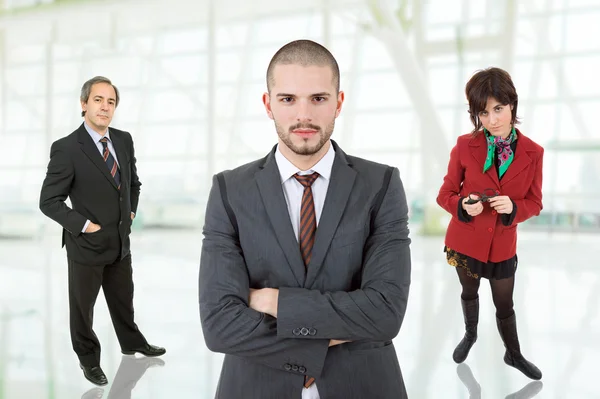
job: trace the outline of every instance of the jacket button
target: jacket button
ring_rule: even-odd
[[[496,215],[497,214],[496,210],[492,210],[492,213],[491,211],[492,215]]]
[[[293,365],[292,367],[292,371],[296,371],[295,372],[299,371],[299,367],[297,365]]]
[[[303,327],[300,332],[302,332],[300,333],[304,336],[307,336],[309,332],[309,330],[307,328]]]
[[[295,328],[293,331],[293,334],[297,336],[299,336],[301,334],[301,330],[299,328]]]
[[[286,363],[284,366],[284,368],[286,371],[290,371],[292,368],[292,366],[291,365]]]
[[[316,335],[317,331],[316,329],[312,328],[310,328],[309,331],[309,335],[313,336]]]
[[[493,230],[490,226],[490,228],[488,228],[488,232],[491,232],[489,233],[493,232]]]
[[[303,374],[306,373],[306,368],[302,366],[300,366],[298,370],[299,372]]]

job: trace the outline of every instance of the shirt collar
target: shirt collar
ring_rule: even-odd
[[[98,143],[103,137],[105,137],[110,141],[111,141],[110,136],[110,129],[107,129],[107,131],[104,136],[101,135],[90,127],[86,122],[84,122],[84,126],[86,130],[91,137],[93,139],[94,143]]]
[[[332,167],[335,159],[335,151],[331,142],[329,149],[325,155],[310,169],[306,171],[302,171],[295,166],[282,154],[278,144],[275,154],[275,158],[280,174],[282,184],[297,173],[304,174],[309,174],[315,172],[319,173],[319,176],[329,180],[331,176]]]

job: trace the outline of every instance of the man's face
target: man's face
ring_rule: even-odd
[[[329,66],[304,66],[292,64],[288,65],[278,64],[273,71],[273,82],[270,92],[263,95],[263,100],[268,116],[274,120],[279,140],[293,152],[299,155],[313,155],[323,148],[330,138],[334,129],[335,119],[339,116],[344,98],[344,92],[337,93],[333,80],[333,72]]]
[[[87,102],[81,102],[82,110],[86,111],[85,118],[86,123],[96,131],[103,132],[107,129],[113,117],[116,106],[116,93],[112,85],[105,83],[97,83],[93,85]]]

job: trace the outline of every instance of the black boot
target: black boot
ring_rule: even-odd
[[[456,363],[460,363],[464,362],[468,355],[471,348],[477,339],[477,328],[479,312],[479,300],[477,298],[472,300],[467,300],[461,299],[465,325],[465,335],[454,351],[453,355],[453,359]]]
[[[526,360],[521,353],[516,326],[516,317],[513,312],[513,315],[505,319],[500,319],[496,318],[499,332],[506,349],[504,360],[506,364],[517,369],[529,378],[536,380],[539,380],[543,377],[541,371],[532,363]]]

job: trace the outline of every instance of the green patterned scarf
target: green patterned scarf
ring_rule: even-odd
[[[514,154],[510,146],[517,138],[516,129],[513,126],[511,133],[507,139],[502,139],[501,137],[493,136],[484,127],[484,132],[486,136],[487,144],[488,148],[487,155],[483,170],[483,173],[490,169],[497,156],[499,169],[499,177],[502,177],[512,162],[514,157]]]

